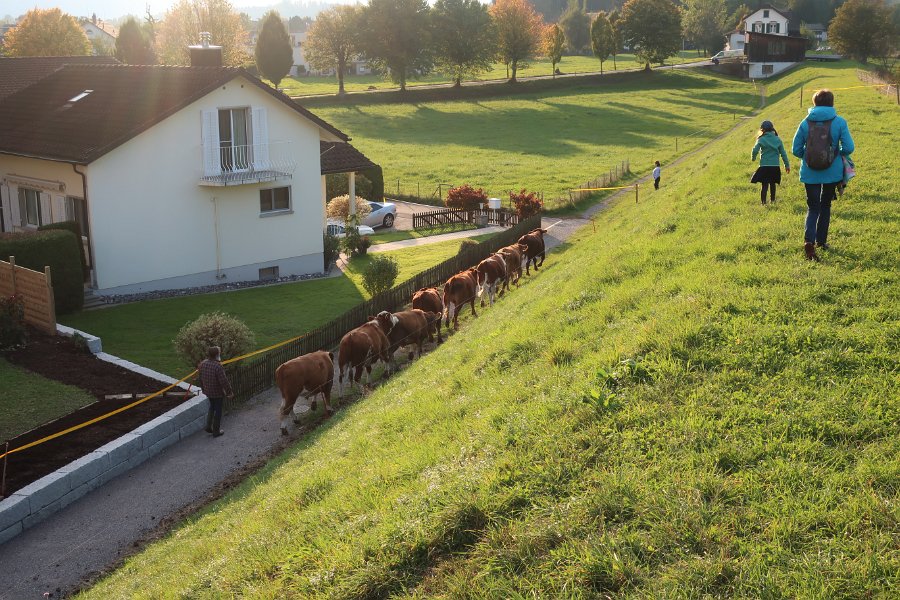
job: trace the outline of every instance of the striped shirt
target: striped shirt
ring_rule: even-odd
[[[215,360],[205,359],[199,366],[199,376],[200,386],[204,394],[209,398],[220,398],[232,395],[232,389],[226,375],[225,370],[221,363]]]

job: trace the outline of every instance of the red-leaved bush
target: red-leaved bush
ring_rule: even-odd
[[[480,208],[480,204],[486,204],[488,199],[484,190],[480,188],[476,189],[467,184],[449,189],[447,195],[446,206],[450,208],[455,208],[467,210],[474,210]]]
[[[537,214],[542,210],[543,206],[542,202],[536,193],[532,192],[527,192],[524,188],[519,192],[509,192],[510,200],[520,218],[527,218]]]

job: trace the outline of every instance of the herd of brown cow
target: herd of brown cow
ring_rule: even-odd
[[[485,295],[492,306],[496,296],[502,295],[512,281],[518,288],[523,267],[529,276],[531,265],[537,270],[545,259],[544,229],[538,228],[520,237],[516,243],[501,249],[471,268],[452,276],[444,285],[442,296],[437,288],[423,288],[413,295],[411,309],[394,313],[383,311],[369,318],[367,322],[345,334],[341,340],[338,353],[338,374],[339,392],[342,397],[345,372],[350,386],[359,385],[362,373],[366,372],[366,383],[370,382],[372,367],[378,361],[383,361],[389,374],[395,370],[394,355],[400,347],[415,346],[417,358],[426,339],[432,342],[436,333],[438,343],[442,342],[441,319],[449,330],[451,318],[457,330],[459,311],[466,303],[470,303],[472,315],[476,316],[475,299],[481,297],[481,307],[485,306]],[[275,380],[283,398],[279,413],[282,434],[287,435],[289,417],[299,396],[313,399],[309,408],[315,411],[317,394],[323,394],[326,414],[332,415],[330,402],[334,379],[334,353],[325,351],[316,351],[285,362],[276,369]],[[414,357],[410,350],[409,359]]]

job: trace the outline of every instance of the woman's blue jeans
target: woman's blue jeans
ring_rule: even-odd
[[[805,226],[805,242],[823,245],[827,242],[828,231],[830,222],[831,208],[832,201],[835,197],[836,183],[829,184],[805,184],[808,209]]]

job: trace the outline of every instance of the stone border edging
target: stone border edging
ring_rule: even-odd
[[[171,445],[204,428],[207,409],[206,397],[194,386],[183,383],[178,386],[186,390],[198,392],[198,395],[137,428],[32,483],[0,501],[0,545],[6,542],[102,485],[137,466]],[[88,340],[88,345],[99,358],[168,384],[177,383],[175,379],[100,351],[101,339],[64,326],[58,326],[59,334],[71,336],[77,333]]]

